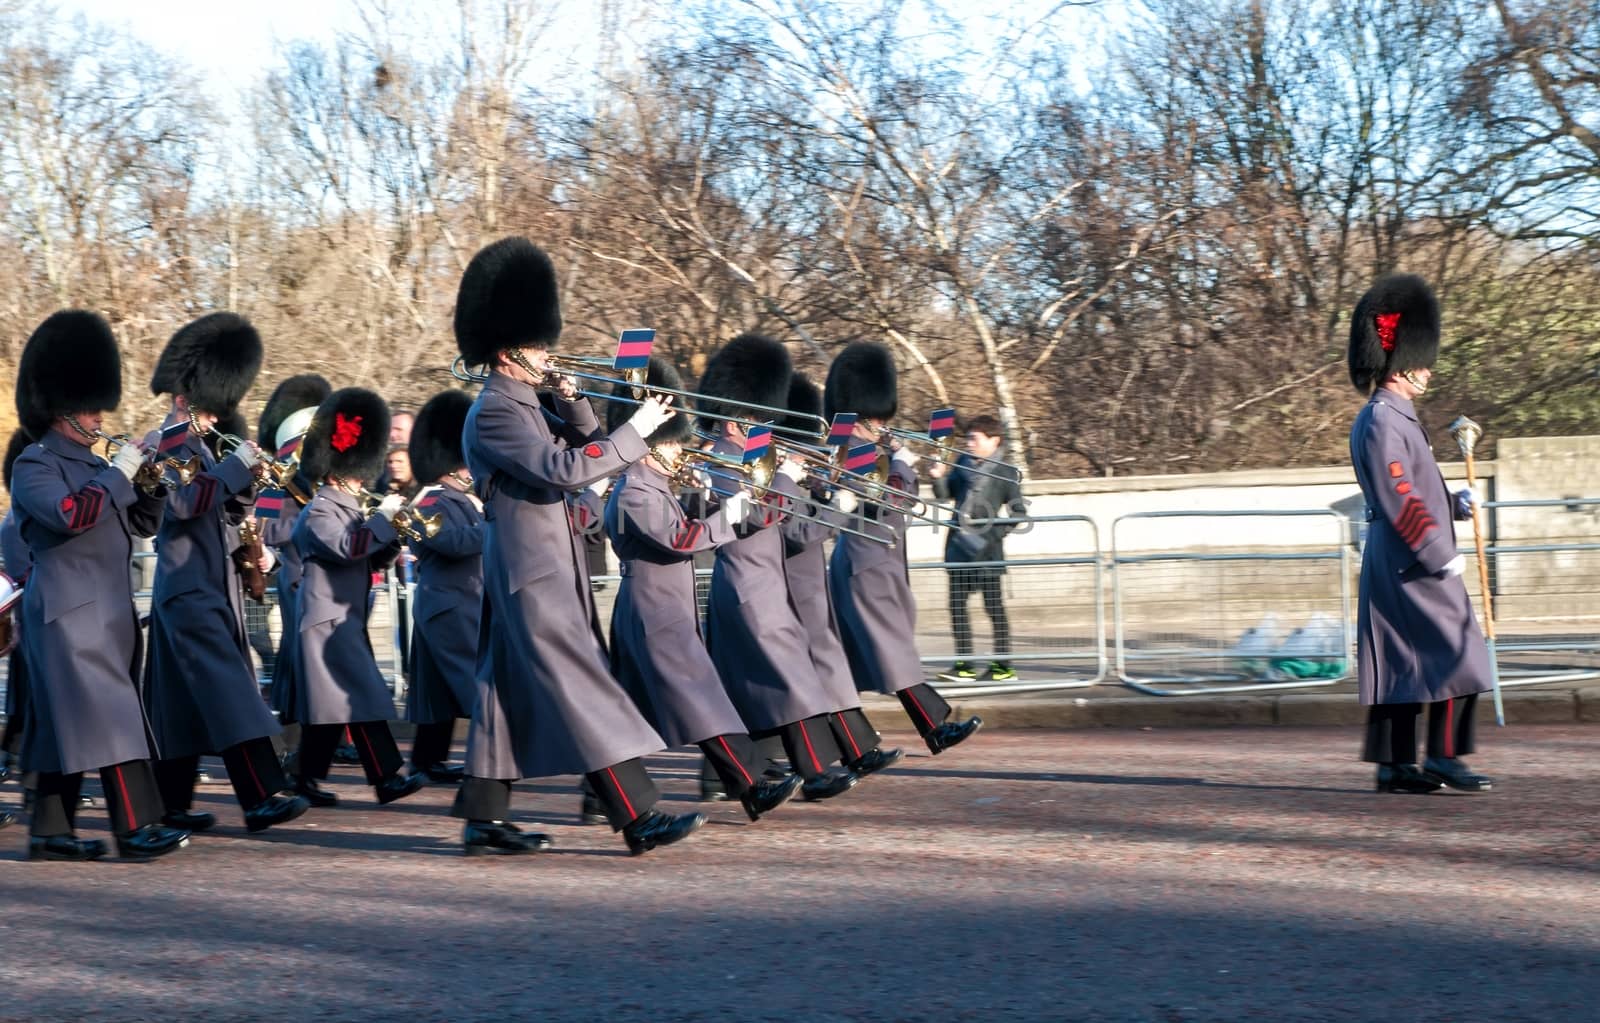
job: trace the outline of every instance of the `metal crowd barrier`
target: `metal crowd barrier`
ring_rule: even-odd
[[[1346,538],[1346,518],[1330,509],[1259,511],[1167,511],[1127,514],[1113,521],[1110,558],[1112,575],[1115,669],[1120,682],[1136,691],[1158,696],[1182,696],[1330,686],[1349,677],[1353,668],[1350,605],[1350,548]],[[1129,525],[1152,520],[1219,520],[1232,524],[1248,519],[1259,530],[1298,531],[1287,520],[1326,519],[1328,526],[1326,542],[1269,547],[1225,538],[1203,549],[1127,549]]]
[[[1484,502],[1482,507],[1494,525],[1487,531],[1498,539],[1485,549],[1494,601],[1498,661],[1502,688],[1600,678],[1600,541],[1600,498]],[[1470,524],[1456,525],[1460,550],[1469,562],[1465,577],[1481,623],[1482,615],[1477,566]],[[1576,517],[1570,525],[1564,525],[1555,512]]]

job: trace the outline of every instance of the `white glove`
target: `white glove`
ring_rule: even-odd
[[[377,507],[375,513],[386,518],[392,518],[406,506],[406,498],[401,494],[391,494],[384,497]]]
[[[859,506],[860,502],[858,496],[853,492],[842,487],[835,491],[835,503],[840,512],[847,515],[854,513]]]
[[[131,482],[134,478],[140,466],[145,460],[145,454],[135,443],[122,444],[110,463]]]
[[[911,469],[916,465],[920,458],[918,454],[912,451],[907,447],[901,447],[893,452],[891,460],[901,462],[907,469]]]
[[[719,513],[730,526],[742,523],[749,511],[750,499],[744,491],[738,491],[723,499]]]
[[[1441,569],[1440,574],[1440,578],[1450,578],[1460,576],[1464,574],[1465,566],[1465,561],[1463,556],[1458,554]]]
[[[482,500],[472,491],[466,491],[465,495],[480,515],[484,513],[484,505]]]
[[[598,497],[604,497],[604,496],[612,481],[610,476],[599,478],[586,489]]]
[[[230,457],[241,462],[247,470],[253,470],[262,461],[264,456],[259,446],[252,442],[245,442],[234,449]]]
[[[797,485],[802,484],[807,472],[806,466],[799,459],[787,458],[779,464],[777,471],[787,477]]]
[[[642,438],[647,439],[662,425],[676,414],[668,402],[654,396],[645,399],[628,422]]]

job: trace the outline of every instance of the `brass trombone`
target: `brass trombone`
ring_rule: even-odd
[[[954,516],[959,512],[952,506],[930,501],[915,493],[887,485],[891,469],[889,452],[880,448],[874,469],[866,473],[851,471],[840,464],[843,454],[841,449],[803,443],[774,435],[773,446],[786,452],[801,455],[807,462],[808,477],[825,486],[844,489],[862,500],[883,504],[893,504],[895,510],[921,521],[940,526],[947,524],[938,514]]]
[[[995,459],[972,459],[973,464],[959,465],[960,452],[944,438],[935,438],[928,434],[885,426],[878,430],[879,437],[886,437],[905,443],[913,443],[930,446],[934,451],[924,456],[932,460],[951,467],[958,467],[971,473],[1015,483],[1021,476],[1011,464]],[[988,471],[977,467],[978,461],[987,461],[1010,469],[1012,474]]]
[[[423,515],[413,506],[408,504],[392,515],[389,521],[398,534],[411,542],[436,536],[443,524],[443,512],[437,512],[431,516]],[[385,496],[360,487],[357,496],[363,500],[362,511],[364,515],[374,514]]]
[[[176,474],[179,486],[188,486],[203,469],[203,463],[197,454],[184,462],[174,458],[147,457],[139,466],[132,481],[139,489],[149,496],[164,496],[174,488],[174,483],[167,477],[166,470],[170,469]],[[106,443],[106,459],[113,459],[120,449],[133,441],[128,434],[110,435],[96,429],[92,434]]]

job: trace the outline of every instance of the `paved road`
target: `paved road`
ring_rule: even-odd
[[[156,864],[25,864],[19,827],[0,833],[0,1020],[829,1020],[1434,1021],[1600,1020],[1600,728],[1569,725],[1490,730],[1479,766],[1504,780],[1494,795],[1375,796],[1366,768],[1349,760],[1358,738],[1350,731],[1293,728],[989,733],[937,759],[921,755],[831,804],[793,806],[752,827],[727,803],[711,807],[712,822],[692,842],[633,860],[606,830],[576,826],[577,798],[568,782],[522,786],[518,807],[550,825],[560,851],[537,858],[467,860],[459,855],[444,788],[380,810],[351,768],[335,779],[348,804],[256,839],[243,834],[219,785],[203,792],[226,826]],[[685,808],[696,784],[688,757],[655,758],[675,807]],[[103,813],[89,812],[85,833],[103,830]]]

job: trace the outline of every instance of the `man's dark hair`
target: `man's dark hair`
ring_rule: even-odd
[[[972,417],[967,423],[966,428],[967,432],[980,432],[990,437],[1004,439],[1005,434],[1003,426],[995,416],[984,414]]]

